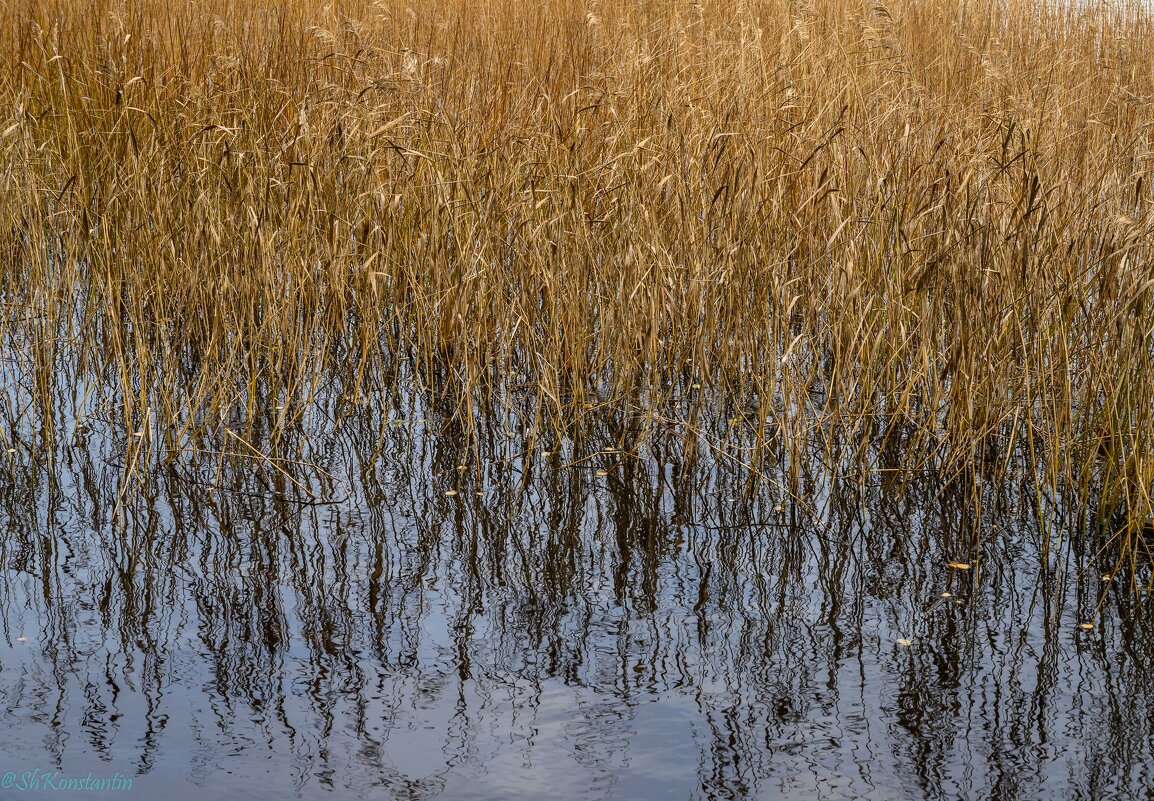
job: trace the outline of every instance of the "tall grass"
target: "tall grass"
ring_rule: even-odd
[[[1154,24],[1140,5],[1055,4],[1022,0],[764,0],[757,2],[442,0],[277,0],[23,0],[0,9],[0,277],[6,346],[34,377],[28,395],[48,430],[62,353],[101,386],[114,386],[131,446],[167,458],[210,434],[222,414],[271,415],[267,448],[335,375],[348,403],[374,403],[398,359],[412,359],[423,388],[454,405],[466,431],[514,392],[528,392],[537,430],[568,437],[590,416],[626,404],[651,422],[689,396],[705,409],[733,409],[753,442],[742,457],[752,470],[780,454],[881,469],[864,454],[900,443],[899,473],[934,457],[959,475],[1036,470],[1039,493],[1060,494],[1093,510],[1132,558],[1143,555],[1154,506],[1154,195]]]

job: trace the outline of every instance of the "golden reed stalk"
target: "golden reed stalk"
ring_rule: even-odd
[[[796,457],[811,443],[887,443],[899,435],[912,460],[935,453],[960,472],[984,463],[1008,473],[1016,452],[1041,472],[1040,490],[1098,499],[1131,554],[1144,553],[1154,479],[1154,267],[1151,257],[1154,119],[1154,26],[1141,5],[980,0],[770,0],[739,2],[544,0],[276,0],[12,0],[0,9],[0,277],[6,342],[26,344],[41,406],[47,406],[63,352],[118,390],[127,426],[162,425],[167,448],[192,440],[225,404],[267,397],[309,399],[324,377],[337,374],[348,399],[373,401],[372,374],[399,357],[414,359],[428,389],[455,398],[462,415],[522,384],[538,402],[542,424],[564,434],[586,413],[625,400],[655,411],[700,384],[711,398],[744,401],[764,443],[777,436]]]

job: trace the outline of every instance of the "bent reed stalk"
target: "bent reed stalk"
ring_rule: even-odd
[[[51,437],[53,392],[64,359],[116,391],[125,430],[157,437],[157,454],[195,446],[226,409],[277,401],[265,448],[334,373],[348,401],[371,403],[391,363],[411,359],[425,391],[450,399],[466,429],[518,387],[533,397],[539,429],[568,437],[592,414],[627,403],[654,422],[679,398],[702,392],[718,410],[737,405],[755,443],[742,457],[752,470],[779,451],[798,461],[815,444],[833,463],[863,465],[900,439],[899,471],[935,458],[958,474],[1006,475],[1025,459],[1043,492],[1088,502],[1131,559],[1149,555],[1143,533],[1154,516],[1154,201],[1154,24],[1141,5],[980,0],[767,0],[756,2],[442,0],[321,2],[317,0],[23,0],[0,9],[0,284],[5,348],[32,376],[25,392]]]

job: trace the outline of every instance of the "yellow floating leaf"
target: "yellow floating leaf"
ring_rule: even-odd
[[[602,477],[607,476],[609,472],[605,471],[597,471],[596,475]]]
[[[1095,627],[1093,622],[1084,622],[1079,625],[1084,630],[1091,630]]]
[[[896,643],[904,647],[909,647],[912,645],[912,641],[908,639],[896,639]]]
[[[458,490],[452,489],[454,490],[450,490],[446,491],[445,495],[448,496],[453,496],[458,494]]]
[[[948,567],[960,570],[968,570],[972,567],[969,563],[963,562],[956,562],[952,561],[947,563]]]

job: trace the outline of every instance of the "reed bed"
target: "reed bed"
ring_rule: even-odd
[[[278,0],[25,0],[0,7],[0,335],[21,379],[4,438],[60,436],[59,398],[111,397],[134,465],[189,453],[233,419],[233,449],[269,455],[320,392],[335,392],[350,406],[381,404],[399,374],[448,407],[467,440],[513,403],[525,429],[555,440],[574,437],[596,416],[628,409],[645,429],[677,417],[680,430],[700,433],[710,417],[744,433],[740,461],[755,478],[770,460],[821,458],[835,470],[911,473],[929,461],[962,480],[996,480],[1027,470],[1040,494],[1085,509],[1126,560],[1148,559],[1154,479],[1154,24],[1142,5],[979,0],[761,0],[757,2],[442,0]]]

